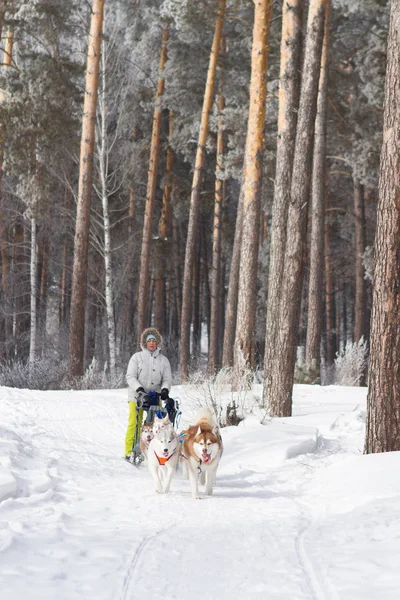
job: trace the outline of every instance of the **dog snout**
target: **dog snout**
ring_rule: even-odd
[[[164,448],[164,452],[167,453],[168,452],[168,448]]]

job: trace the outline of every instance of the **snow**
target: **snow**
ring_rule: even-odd
[[[177,474],[169,495],[157,495],[146,467],[135,468],[122,459],[127,412],[127,390],[51,392],[0,388],[0,598],[19,600],[124,600],[140,598],[171,600],[184,597],[220,600],[235,598],[261,600],[398,600],[400,587],[400,454],[395,453],[366,456],[362,455],[365,422],[366,390],[362,388],[295,386],[293,418],[268,420],[256,406],[238,427],[223,428],[224,451],[213,496],[192,500],[188,482]],[[182,426],[191,422],[196,411],[195,402],[181,385],[171,393],[180,397],[184,414]]]

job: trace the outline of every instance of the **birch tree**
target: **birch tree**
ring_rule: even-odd
[[[400,372],[398,358],[400,354],[400,257],[399,238],[400,216],[400,88],[400,0],[392,0],[388,42],[384,110],[383,141],[381,153],[379,196],[377,211],[377,225],[375,243],[375,265],[373,285],[373,297],[369,378],[365,448],[366,453],[400,451]]]
[[[309,7],[306,42],[301,87],[291,189],[291,199],[288,216],[285,257],[279,320],[279,329],[275,344],[275,354],[274,365],[266,384],[265,392],[271,414],[282,417],[291,415],[293,382],[302,287],[309,193],[315,121],[326,6],[326,0],[311,0]]]
[[[180,375],[183,382],[187,380],[189,374],[190,346],[191,306],[192,296],[192,275],[195,256],[201,186],[202,182],[209,125],[209,119],[213,101],[216,71],[223,27],[226,0],[219,0],[215,29],[206,82],[195,163],[192,185],[189,219],[184,268],[180,335]]]
[[[82,125],[78,197],[74,249],[70,326],[69,365],[71,375],[77,376],[83,374],[84,348],[85,316],[86,294],[88,259],[88,248],[90,221],[90,207],[92,190],[93,168],[93,152],[95,137],[96,112],[98,89],[101,43],[104,11],[104,0],[93,0],[91,22],[89,35],[85,92]]]
[[[239,361],[240,354],[247,360],[252,358],[254,351],[254,334],[256,314],[256,279],[258,260],[260,210],[261,203],[260,199],[264,143],[264,132],[266,109],[266,95],[268,60],[269,47],[268,43],[272,6],[271,0],[257,0],[255,4],[251,68],[250,99],[243,179],[243,222],[241,236],[240,267],[238,295],[238,306],[235,345],[235,363]]]
[[[114,381],[116,374],[116,364],[117,354],[115,324],[112,258],[111,233],[109,210],[109,196],[116,192],[115,185],[115,174],[110,173],[109,164],[109,155],[113,145],[113,141],[109,143],[107,130],[108,120],[107,116],[108,112],[107,83],[106,79],[107,69],[106,51],[104,41],[102,43],[101,66],[101,93],[99,94],[98,113],[97,144],[97,151],[99,163],[100,193],[102,206],[103,218],[104,247],[103,252],[104,258],[105,298],[107,321],[107,332],[109,355],[109,365],[111,380]]]

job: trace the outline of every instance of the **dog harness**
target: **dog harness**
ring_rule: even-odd
[[[161,466],[165,465],[168,461],[173,455],[176,452],[176,448],[167,458],[158,456],[156,452],[154,451],[156,458],[157,456],[158,461]]]

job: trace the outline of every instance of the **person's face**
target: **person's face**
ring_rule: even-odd
[[[157,347],[157,341],[151,338],[146,342],[146,346],[149,351],[154,352]]]

